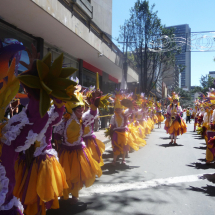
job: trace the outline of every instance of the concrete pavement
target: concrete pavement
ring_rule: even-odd
[[[188,125],[188,132],[177,139],[178,146],[170,146],[168,136],[165,132],[162,124],[162,129],[155,129],[147,138],[147,145],[136,152],[130,153],[127,159],[127,165],[120,165],[120,161],[116,167],[111,166],[112,156],[112,152],[108,144],[106,145],[108,149],[103,156],[105,164],[102,168],[103,174],[95,183],[92,187],[83,189],[80,193],[80,201],[85,203],[74,206],[62,205],[66,203],[61,203],[62,206],[60,210],[51,210],[46,214],[63,214],[67,215],[74,214],[93,215],[130,214],[138,215],[151,214],[166,215],[170,214],[211,215],[215,214],[214,202],[215,192],[215,173],[214,169],[215,165],[205,165],[205,141],[193,132],[193,123]],[[84,209],[87,205],[87,210]]]

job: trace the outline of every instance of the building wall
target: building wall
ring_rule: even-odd
[[[215,78],[215,71],[209,71],[209,75],[214,78]]]
[[[112,36],[112,0],[91,0],[91,4],[93,7],[93,20],[98,27],[105,32],[108,36]]]
[[[167,87],[174,88],[178,88],[179,86],[179,73],[176,65],[175,68],[173,65],[169,70],[165,71],[162,78],[163,78],[162,80],[166,85]]]
[[[185,67],[184,71],[181,72],[181,88],[185,88],[190,89],[191,83],[191,56],[190,47],[185,44],[181,48],[181,54],[176,55],[176,64],[179,65],[183,66]],[[181,37],[186,40],[189,41],[191,34],[191,29],[188,24],[184,24],[182,25],[170,26],[166,28],[174,28],[175,30],[174,35],[175,33],[176,41],[181,39],[178,39]]]

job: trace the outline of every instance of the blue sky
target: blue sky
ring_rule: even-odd
[[[149,5],[155,4],[154,11],[158,11],[158,16],[161,20],[162,24],[168,26],[184,24],[190,24],[191,32],[208,31],[215,31],[215,0],[153,0],[149,0]],[[215,71],[215,62],[212,60],[215,56],[215,52],[191,52],[191,85],[199,85],[199,80],[201,76],[209,73],[209,71]],[[117,38],[119,34],[119,26],[124,24],[125,19],[129,18],[130,13],[129,11],[131,7],[133,7],[136,0],[112,0],[113,4],[112,7],[113,11],[112,22],[112,34],[113,38]],[[113,40],[115,43],[117,42]]]

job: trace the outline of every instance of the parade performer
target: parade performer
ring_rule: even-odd
[[[199,103],[197,99],[195,102],[195,106],[193,111],[192,114],[191,118],[194,119],[194,133],[196,130],[197,121],[198,117],[197,117],[199,113]]]
[[[52,148],[51,141],[53,126],[60,122],[64,109],[64,105],[61,101],[77,101],[74,95],[68,95],[66,89],[69,87],[76,85],[76,83],[66,78],[73,74],[76,70],[72,68],[62,68],[63,60],[63,53],[51,64],[52,57],[50,53],[41,60],[30,61],[32,64],[27,71],[22,73],[18,78],[28,94],[29,100],[28,106],[20,113],[14,116],[6,126],[12,126],[13,130],[10,129],[5,135],[6,137],[10,137],[10,141],[13,146],[16,142],[24,144],[16,149],[17,152],[22,152],[15,165],[16,179],[16,183],[13,194],[21,200],[25,210],[24,213],[27,215],[33,215],[40,214],[45,215],[47,209],[55,209],[59,208],[58,196],[59,197],[63,195],[63,190],[68,188],[66,180],[66,176],[63,169],[58,161],[57,152]],[[51,98],[53,101],[53,105],[51,105]]]
[[[210,108],[211,109],[207,110],[204,116],[203,120],[206,120],[203,123],[204,126],[207,127],[205,138],[206,142],[206,147],[207,145],[206,152],[206,163],[209,163],[213,161],[214,160],[215,150],[215,144],[214,146],[215,140],[215,91],[213,88],[207,93],[207,97],[203,98],[206,99],[202,102],[205,102]],[[208,122],[209,119],[209,124]]]
[[[143,121],[142,119],[141,124],[145,129],[145,134],[147,135],[151,133],[151,124],[149,123],[148,108],[147,104],[148,100],[145,98],[143,98],[142,101],[142,106],[141,104],[142,108],[142,111],[141,111],[143,115],[142,116]]]
[[[203,104],[204,103],[200,103],[200,107],[199,114],[197,116],[198,120],[197,118],[197,126],[201,128],[203,122],[203,118],[205,111]]]
[[[210,163],[210,162],[214,161],[215,151],[215,100],[211,101],[212,103],[211,107],[213,111],[211,119],[211,124],[210,122],[209,128],[207,134],[207,139],[206,146],[207,144],[206,153],[206,163]]]
[[[209,129],[212,117],[213,110],[212,110],[210,106],[211,106],[211,104],[207,102],[205,102],[203,103],[205,111],[203,117],[202,132],[202,136],[205,140],[207,144],[207,130]]]
[[[24,146],[24,142],[14,141],[11,145],[13,138],[17,136],[17,134],[18,128],[14,129],[15,126],[11,125],[12,120],[8,121],[4,118],[5,112],[11,101],[17,93],[19,89],[19,83],[18,79],[14,75],[18,69],[19,59],[17,56],[17,53],[26,48],[23,45],[17,41],[15,43],[11,43],[4,45],[0,40],[0,139],[0,201],[0,215],[22,215],[23,207],[19,199],[18,199],[13,195],[13,191],[15,184],[15,175],[14,168],[15,162],[18,156],[17,148]],[[12,136],[7,133],[14,132]],[[10,67],[8,66],[10,61]]]
[[[131,104],[130,110],[131,108],[131,114],[128,121],[128,127],[129,131],[131,134],[133,138],[133,142],[134,142],[140,147],[142,147],[146,145],[146,141],[142,138],[145,138],[145,134],[144,130],[137,119],[137,115],[139,111],[138,108],[139,99],[139,95],[135,94],[131,93],[133,94],[128,94],[126,97],[127,100],[128,98]]]
[[[182,109],[180,105],[179,104],[179,96],[174,91],[172,94],[172,97],[169,97],[169,99],[171,102],[171,103],[167,108],[167,118],[165,122],[165,129],[167,133],[171,135],[171,140],[170,144],[172,144],[174,139],[174,144],[178,144],[176,143],[176,139],[178,135],[186,133],[187,129],[186,123],[184,121],[181,117]]]
[[[94,182],[96,176],[100,177],[102,175],[102,171],[100,165],[93,157],[90,151],[83,140],[84,132],[92,134],[91,132],[86,132],[85,127],[92,128],[92,125],[97,114],[97,110],[100,100],[101,94],[100,90],[96,90],[92,97],[90,106],[90,110],[84,113],[84,105],[85,105],[82,93],[78,89],[75,94],[79,102],[68,102],[65,104],[67,112],[61,124],[55,128],[54,132],[55,140],[61,140],[58,153],[59,155],[59,160],[65,172],[67,181],[69,188],[64,191],[64,198],[65,200],[69,198],[69,194],[72,194],[72,198],[70,201],[71,205],[77,203],[79,195],[79,191],[84,187],[82,186],[90,187]],[[96,158],[102,162],[100,153],[102,153],[105,147],[97,141],[100,152],[97,152],[96,146],[94,140],[90,138],[90,144],[93,143],[89,147],[94,154],[93,154]]]
[[[161,128],[161,122],[165,121],[164,120],[164,116],[162,115],[161,104],[162,103],[157,102],[156,104],[156,108],[157,112],[156,112],[158,119],[158,128]]]
[[[97,111],[97,116],[91,115],[91,119],[87,119],[89,116],[93,108],[93,104],[95,103],[95,98],[100,98],[99,104],[98,107],[100,108],[107,109],[108,103],[109,105],[108,98],[111,96],[108,94],[102,96],[102,92],[100,92],[94,88],[90,88],[86,93],[85,91],[86,97],[86,101],[84,106],[89,105],[89,107],[87,111],[83,114],[82,119],[84,128],[83,139],[87,147],[91,153],[93,158],[98,162],[100,166],[104,165],[102,157],[102,155],[105,150],[105,145],[103,142],[96,138],[96,136],[93,130],[95,120],[98,116],[98,108]],[[96,94],[99,92],[98,96]],[[99,81],[98,79],[97,82]]]

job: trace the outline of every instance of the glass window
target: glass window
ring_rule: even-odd
[[[83,69],[83,86],[85,87],[96,86],[96,73],[94,73],[86,69]]]
[[[25,34],[7,25],[0,22],[0,38],[3,43],[6,38],[12,38],[18,40],[18,41],[23,43],[23,45],[31,50],[31,44],[37,45],[36,39]],[[22,51],[21,57],[21,61],[23,61],[28,64],[29,62],[29,60],[28,55],[26,51]],[[20,64],[19,63],[19,67],[18,72],[19,74],[26,70],[26,68]]]

